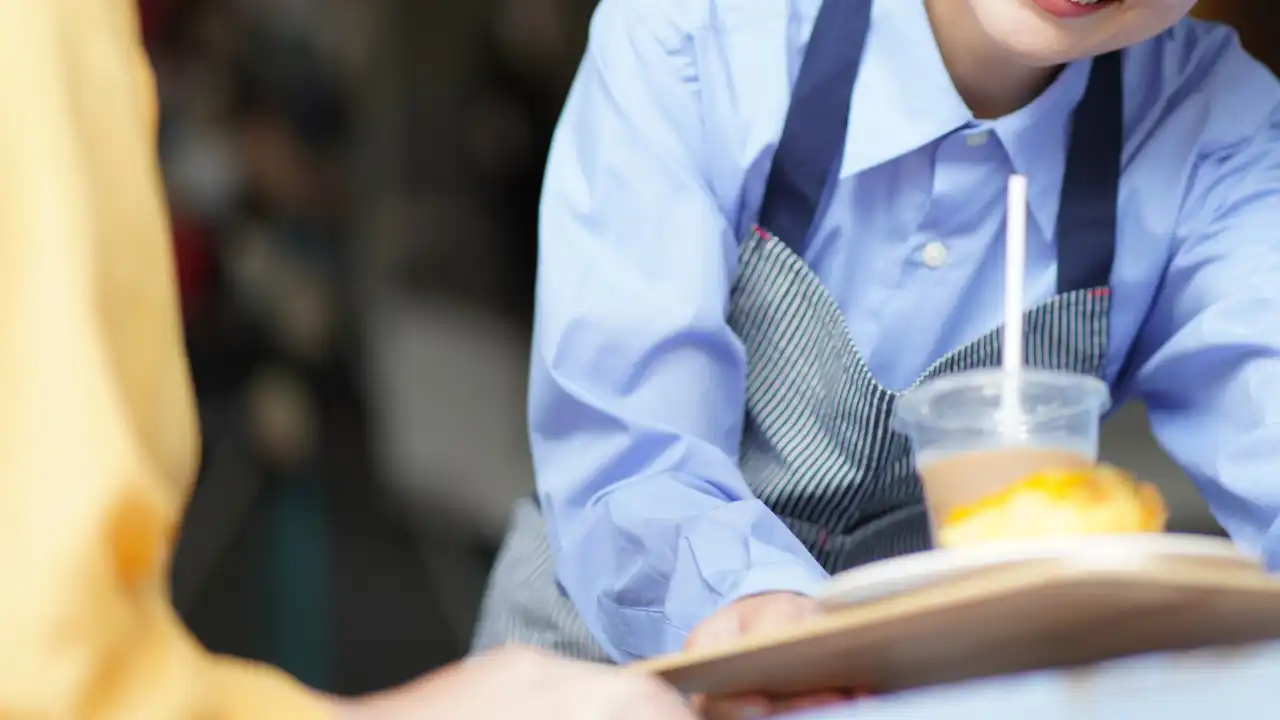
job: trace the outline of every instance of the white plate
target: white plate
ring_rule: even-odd
[[[919,589],[977,571],[1031,562],[1060,561],[1096,568],[1141,566],[1154,560],[1179,560],[1196,559],[1232,562],[1247,567],[1259,567],[1258,561],[1245,555],[1227,539],[1200,534],[1140,534],[1058,537],[977,545],[951,549],[926,551],[879,561],[841,573],[832,578],[818,594],[819,602],[828,607],[865,603]]]

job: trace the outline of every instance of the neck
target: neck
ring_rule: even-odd
[[[968,4],[959,0],[925,0],[927,11],[943,61],[959,94],[978,119],[990,119],[1009,114],[1028,104],[1047,88],[1059,71],[1060,67],[1040,67],[1028,65],[996,45],[979,24]]]

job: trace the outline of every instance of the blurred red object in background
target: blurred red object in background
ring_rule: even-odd
[[[184,317],[190,319],[197,316],[210,295],[214,264],[211,245],[211,235],[196,219],[180,216],[173,217],[173,234],[175,258]]]
[[[176,6],[180,4],[182,0],[138,0],[139,11],[144,37],[148,41],[153,39],[162,29],[170,18]]]

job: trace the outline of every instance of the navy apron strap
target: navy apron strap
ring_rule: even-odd
[[[818,13],[793,91],[785,122],[767,181],[758,223],[789,246],[797,255],[803,255],[816,220],[822,216],[832,178],[839,168],[843,154],[853,90],[869,30],[872,0],[825,0]]]
[[[1056,225],[1056,240],[1058,256],[1058,291],[1062,293],[1091,288],[1103,288],[1109,285],[1115,250],[1117,227],[1117,210],[1123,150],[1123,84],[1121,51],[1116,51],[1094,59],[1086,91],[1074,115]]]

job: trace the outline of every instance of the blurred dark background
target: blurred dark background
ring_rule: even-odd
[[[522,405],[533,274],[537,193],[549,134],[578,58],[593,1],[579,0],[474,0],[465,3],[400,0],[142,0],[147,39],[160,84],[163,114],[161,150],[172,208],[190,353],[206,440],[205,459],[176,560],[173,598],[190,626],[212,649],[280,664],[313,686],[341,693],[368,691],[405,680],[465,653],[477,600],[511,500],[531,487]]]
[[[480,593],[512,500],[532,488],[522,408],[535,256],[537,195],[549,136],[579,58],[593,0],[140,0],[163,101],[162,155],[172,209],[190,354],[205,435],[205,458],[174,566],[174,600],[190,627],[214,650],[276,663],[317,688],[340,693],[366,692],[403,681],[465,654]],[[1107,454],[1168,486],[1180,528],[1215,530],[1188,485],[1148,439],[1140,407],[1121,414],[1108,434]],[[1208,12],[1231,11],[1226,0],[1202,4]]]

